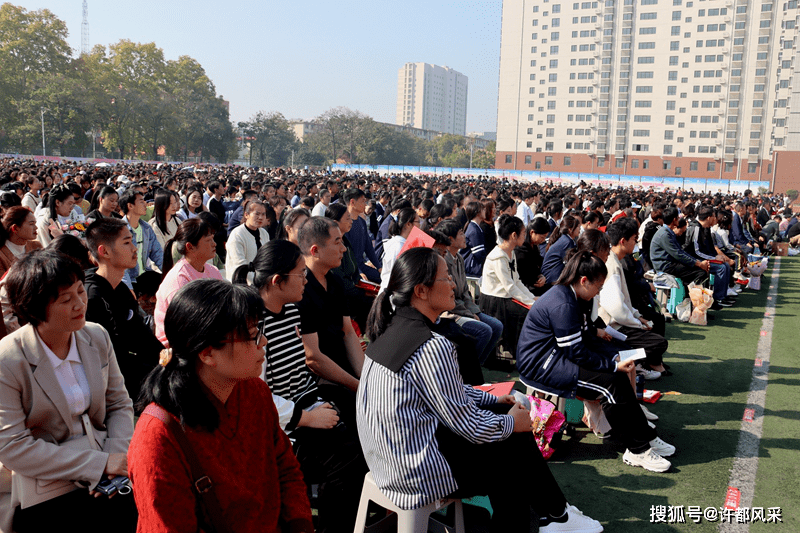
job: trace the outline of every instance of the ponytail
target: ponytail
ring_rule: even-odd
[[[607,275],[607,268],[604,262],[590,251],[575,252],[568,260],[560,276],[556,282],[559,285],[572,285],[578,282],[582,277],[586,277],[590,282],[594,282],[600,279],[605,279]]]
[[[574,231],[576,227],[580,226],[580,219],[571,215],[565,215],[558,226],[553,231],[548,239],[548,243],[546,251],[563,235],[570,235]]]

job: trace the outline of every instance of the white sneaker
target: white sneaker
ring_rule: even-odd
[[[668,457],[674,454],[676,450],[675,446],[672,445],[665,442],[658,437],[650,441],[651,449],[663,457]]]
[[[651,448],[644,452],[639,454],[635,454],[628,450],[624,453],[623,458],[624,463],[633,466],[640,466],[647,470],[655,472],[665,472],[671,467],[671,463],[667,460],[663,458]]]
[[[661,376],[660,372],[654,370],[644,369],[641,365],[637,365],[636,369],[636,373],[643,376],[645,380],[651,381],[659,379]]]
[[[642,404],[640,404],[640,406],[648,421],[655,421],[659,419],[659,417],[655,414],[651,412],[648,408]]]
[[[600,533],[605,529],[598,521],[586,516],[578,509],[574,505],[567,504],[565,517],[548,520],[545,525],[541,525],[543,521],[540,518],[540,524],[539,533],[567,532],[572,533]],[[565,520],[563,521],[555,521],[557,520]]]
[[[651,421],[647,420],[647,423],[650,428],[656,429],[656,425]]]
[[[731,296],[735,297],[739,295],[739,293],[735,290],[733,288],[729,288],[727,292],[727,296]]]

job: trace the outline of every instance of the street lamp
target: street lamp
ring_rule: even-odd
[[[42,155],[46,157],[45,129],[44,126],[44,113],[45,109],[43,106],[41,109],[41,119],[42,141]]]

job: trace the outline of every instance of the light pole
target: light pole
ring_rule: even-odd
[[[42,155],[46,157],[45,129],[44,126],[44,114],[45,108],[41,107],[41,118],[42,140]]]

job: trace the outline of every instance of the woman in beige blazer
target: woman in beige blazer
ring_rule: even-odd
[[[70,259],[53,250],[40,250],[27,255],[13,265],[7,276],[6,285],[15,312],[26,325],[0,341],[0,462],[4,467],[6,481],[0,489],[0,528],[3,532],[48,531],[63,527],[66,516],[79,517],[83,530],[101,530],[113,524],[113,530],[134,531],[136,522],[134,504],[131,495],[120,495],[110,498],[95,491],[98,483],[107,477],[127,475],[127,448],[133,433],[133,407],[123,382],[108,333],[99,325],[85,322],[86,299],[82,270]],[[28,499],[20,476],[36,479],[36,491],[50,482],[73,481],[75,490],[23,509]],[[88,433],[82,422],[83,414],[87,415],[98,443],[96,449],[67,446],[67,441],[79,439]],[[8,484],[8,471],[12,471],[12,482]]]

